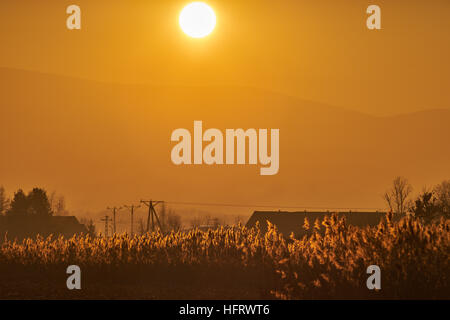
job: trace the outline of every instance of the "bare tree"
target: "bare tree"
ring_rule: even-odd
[[[63,216],[68,214],[68,212],[66,209],[66,204],[64,196],[60,195],[57,199],[54,210],[55,214]]]
[[[397,177],[393,180],[393,184],[392,188],[386,191],[383,197],[391,211],[397,214],[405,214],[408,207],[408,198],[412,191],[412,187],[406,178],[402,177]]]
[[[49,199],[49,201],[52,211],[55,215],[61,216],[68,215],[68,211],[66,209],[66,203],[65,198],[63,195],[59,195],[54,191],[50,194]]]
[[[93,238],[96,237],[96,227],[92,219],[82,218],[80,219],[80,223],[84,225],[86,227],[87,233],[89,236]]]
[[[444,216],[449,216],[450,214],[450,180],[446,180],[441,183],[434,188],[434,192],[436,196],[438,204],[441,209]]]
[[[138,231],[139,235],[144,235],[146,233],[146,229],[142,218],[140,218],[139,221],[138,227]]]
[[[192,228],[196,228],[200,226],[201,224],[201,219],[197,217],[192,217],[194,218],[191,218],[189,222],[190,222],[191,229]]]
[[[48,198],[52,211],[55,212],[56,200],[57,196],[56,191],[53,191],[48,197]]]
[[[167,216],[167,224],[168,228],[170,231],[174,231],[176,232],[181,230],[182,225],[181,221],[181,217],[173,212],[172,210],[169,210],[169,212]]]
[[[0,186],[0,215],[4,215],[8,209],[9,205],[9,201],[6,196],[5,190],[3,186]]]
[[[163,204],[159,213],[159,219],[161,226],[162,230],[165,232],[175,231],[176,232],[180,230],[181,230],[182,225],[181,221],[181,217],[174,212],[171,208],[168,209],[165,204]]]
[[[205,214],[201,220],[201,224],[204,225],[209,226],[211,223],[212,219],[210,214],[208,213],[206,214]]]

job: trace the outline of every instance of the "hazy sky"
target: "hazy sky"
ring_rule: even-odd
[[[418,191],[449,178],[450,151],[447,144],[450,133],[450,1],[446,0],[307,0],[242,0],[206,1],[217,13],[216,31],[204,39],[191,39],[178,26],[178,14],[189,1],[165,0],[0,0],[0,183],[11,194],[20,187],[27,190],[37,186],[66,195],[70,208],[92,210],[149,197],[166,200],[229,203],[248,203],[342,207],[383,207],[382,193],[397,174],[409,178]],[[192,127],[194,120],[203,120],[207,128],[280,128],[280,172],[275,176],[262,178],[253,166],[175,166],[170,159],[172,130]],[[369,31],[366,26],[366,8],[377,3],[382,9],[382,30]],[[66,7],[75,3],[82,9],[82,29],[69,31],[66,27]],[[438,108],[448,109],[419,113],[414,111]]]
[[[77,0],[65,1],[43,0],[2,0],[0,4],[0,66],[47,72],[122,83],[179,84],[223,84],[258,87],[377,115],[386,115],[432,108],[448,108],[450,104],[450,18],[450,2],[446,0],[399,0],[393,1],[329,0],[287,1],[247,0],[205,1],[213,7],[217,16],[217,27],[212,35],[204,39],[194,40],[183,34],[178,25],[178,14],[189,1],[169,0]],[[70,31],[66,29],[66,7],[74,2],[82,8],[82,31]],[[382,10],[382,31],[370,31],[365,27],[366,9],[369,4],[378,4]]]

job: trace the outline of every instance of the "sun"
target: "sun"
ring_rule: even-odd
[[[179,24],[184,33],[191,37],[196,38],[202,38],[208,36],[214,29],[216,25],[216,16],[212,8],[206,4],[202,2],[193,2],[184,7],[180,14],[179,19]]]

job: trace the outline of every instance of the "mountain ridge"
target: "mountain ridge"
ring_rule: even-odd
[[[208,202],[229,202],[257,203],[263,201],[288,205],[301,203],[324,206],[383,207],[381,194],[396,175],[405,175],[419,189],[424,185],[431,185],[449,178],[450,151],[445,147],[450,136],[450,112],[444,110],[387,117],[378,117],[254,89],[157,88],[112,84],[54,76],[41,76],[31,72],[4,71],[0,69],[0,142],[5,153],[0,159],[1,183],[10,190],[40,186],[63,193],[75,209],[102,208],[112,201],[120,203],[152,195],[161,199],[196,200],[207,198]],[[179,127],[192,130],[193,120],[202,120],[205,128],[280,128],[280,173],[272,177],[259,177],[259,166],[174,166],[169,159],[173,144],[170,140],[171,132]]]

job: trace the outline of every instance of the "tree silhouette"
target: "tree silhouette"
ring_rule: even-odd
[[[87,230],[87,234],[92,238],[96,237],[96,228],[94,223],[92,219],[82,218],[80,219],[80,223],[84,225],[85,226]]]
[[[96,228],[94,223],[92,219],[91,218],[87,224],[86,223],[87,232],[89,236],[94,237],[96,236]]]
[[[7,213],[10,216],[29,216],[50,217],[52,213],[51,207],[45,190],[39,188],[35,188],[27,195],[20,189],[16,192],[12,201],[11,202],[10,207]]]
[[[181,230],[182,226],[181,217],[175,213],[171,210],[169,210],[169,212],[167,216],[167,222],[168,230],[166,231],[174,231],[176,232]]]
[[[23,191],[23,190],[19,189],[14,195],[14,197],[12,201],[11,202],[9,210],[7,211],[7,215],[12,216],[26,216],[28,212],[28,201],[27,197]]]
[[[5,193],[5,189],[1,186],[0,187],[0,215],[2,215],[6,213],[9,205],[8,200]]]
[[[427,222],[434,220],[432,219],[441,213],[439,212],[443,209],[439,205],[433,191],[424,191],[415,201],[414,205],[411,209],[415,216],[423,219]]]
[[[434,190],[437,200],[438,203],[441,208],[442,213],[445,217],[449,218],[450,216],[450,180],[445,180],[447,181],[444,181],[440,184],[436,186]]]
[[[33,216],[49,217],[53,214],[51,208],[50,202],[49,201],[45,190],[39,188],[35,188],[28,194],[27,198],[29,207],[29,214]]]
[[[397,214],[405,214],[408,207],[408,198],[412,191],[412,187],[406,178],[402,177],[396,177],[393,182],[392,188],[386,191],[384,195],[384,198],[389,207],[390,210]]]
[[[68,215],[68,211],[66,208],[66,204],[65,197],[62,195],[58,195],[54,190],[48,197],[51,209],[54,215],[62,216],[67,215]]]

